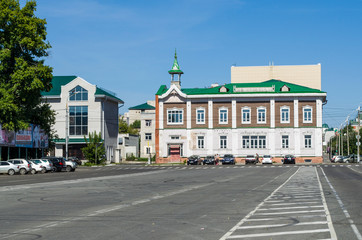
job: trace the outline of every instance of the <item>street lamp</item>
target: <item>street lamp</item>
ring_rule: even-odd
[[[69,118],[68,114],[69,116],[68,102],[69,98],[73,96],[78,93],[80,93],[73,90],[69,92],[69,96],[66,99],[66,120],[65,125],[66,123],[65,129],[66,127],[65,131],[66,137],[65,136],[66,152],[66,159],[68,159],[68,152],[69,136]]]

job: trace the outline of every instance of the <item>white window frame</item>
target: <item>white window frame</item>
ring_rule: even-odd
[[[228,124],[228,108],[224,107],[220,107],[222,108],[219,108],[219,124]],[[226,111],[226,112],[221,115],[221,111]]]
[[[267,111],[266,107],[258,107],[257,110],[257,123],[260,124],[266,124],[266,121]],[[264,115],[263,118],[265,119],[261,120],[263,119],[260,119],[260,115],[261,111],[259,110],[264,110],[263,115]]]
[[[205,136],[197,136],[197,148],[200,149],[204,149],[205,147],[205,143],[204,145],[205,141]]]
[[[151,154],[152,152],[152,147],[150,146],[146,146],[145,149],[145,154]]]
[[[147,119],[146,121],[145,119],[145,126],[150,127],[152,124],[152,120]]]
[[[282,135],[282,149],[288,149],[289,147],[289,135]]]
[[[225,135],[221,135],[219,138],[220,142],[220,147],[219,145],[220,149],[226,149],[227,147],[227,136]]]
[[[242,124],[251,124],[251,108],[249,107],[243,107],[241,110],[241,114]],[[246,110],[249,112],[247,113],[246,111],[244,116],[244,110]],[[248,117],[248,121],[247,119]]]
[[[205,108],[201,107],[200,107],[196,109],[196,124],[205,124]],[[200,114],[199,112],[200,110]],[[201,112],[202,110],[202,114]]]
[[[303,109],[303,123],[312,123],[313,121],[313,108],[310,106],[304,106]],[[307,109],[309,113],[308,115],[310,116],[307,116],[307,119],[306,117],[307,111]]]
[[[290,107],[288,106],[282,106],[280,109],[280,123],[290,123]],[[287,110],[287,119],[284,119],[284,113],[283,115],[284,111],[282,110]]]
[[[242,144],[241,148],[244,149],[266,149],[267,143],[266,139],[267,141],[266,135],[244,135],[243,137],[242,135],[241,144]]]
[[[304,147],[309,149],[312,148],[312,135],[308,134],[309,135],[304,135]]]
[[[265,149],[266,147],[266,136],[258,136],[258,148],[261,149]]]
[[[152,133],[145,133],[145,140],[147,141],[151,141],[152,139]]]
[[[245,149],[249,149],[250,147],[250,136],[242,136],[242,148]]]
[[[175,108],[171,109],[167,109],[167,125],[183,125],[184,110],[179,108]],[[174,114],[172,113],[174,112],[179,115],[180,121],[178,122],[171,122],[170,119],[170,114]]]

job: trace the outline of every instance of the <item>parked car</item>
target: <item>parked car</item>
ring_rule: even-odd
[[[295,164],[295,157],[292,155],[285,155],[283,159],[283,164]]]
[[[225,154],[222,160],[221,161],[223,165],[226,164],[233,164],[234,166],[235,162],[235,157],[231,154]]]
[[[68,160],[64,158],[66,165],[66,170],[67,172],[74,171],[75,171],[75,170],[77,167],[77,163],[73,161],[68,159]]]
[[[352,154],[350,155],[345,158],[343,158],[343,162],[346,163],[358,163],[358,155],[354,154]],[[360,160],[362,160],[362,156],[360,156]]]
[[[245,159],[245,164],[254,164],[258,163],[258,162],[255,157],[254,155],[247,155]]]
[[[44,159],[50,160],[52,162],[54,171],[60,172],[61,171],[66,171],[66,163],[63,157],[44,157]]]
[[[39,159],[42,163],[42,164],[46,169],[46,171],[54,171],[53,164],[50,160],[46,159]]]
[[[25,173],[31,172],[32,167],[31,166],[30,162],[28,160],[24,159],[11,159],[7,161],[9,162],[18,166],[19,166],[19,173],[22,175],[27,174]]]
[[[199,157],[201,156],[195,155],[190,156],[187,160],[187,165],[201,165],[202,161],[203,160]]]
[[[14,175],[14,174],[19,172],[19,166],[9,162],[5,161],[0,161],[0,173],[5,173],[9,175]]]
[[[335,157],[334,162],[337,163],[343,163],[343,159],[346,157],[339,155]]]
[[[45,166],[44,168],[41,164],[41,161],[40,160],[36,161],[34,160],[30,160],[30,161],[32,168],[31,173],[33,174],[41,172],[39,173],[45,173],[46,171]]]
[[[262,160],[262,164],[272,164],[273,162],[273,160],[271,159],[273,159],[271,155],[264,155]]]
[[[82,161],[76,157],[68,157],[68,160],[70,160],[77,163],[77,165],[81,165],[82,163]]]
[[[213,156],[206,156],[203,161],[203,165],[207,164],[208,165],[214,165],[216,164],[215,157]]]

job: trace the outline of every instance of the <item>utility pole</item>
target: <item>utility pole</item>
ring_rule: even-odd
[[[360,105],[358,108],[358,126],[357,141],[357,161],[359,164],[360,160]]]
[[[347,149],[348,157],[350,155],[349,146],[349,115],[347,118]]]
[[[341,134],[340,132],[341,138],[341,144],[340,142],[341,148],[341,155],[343,156],[344,155],[343,152],[343,143],[344,145],[343,136],[343,129],[341,126]]]

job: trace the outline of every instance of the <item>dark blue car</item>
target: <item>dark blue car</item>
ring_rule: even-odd
[[[207,164],[208,165],[214,165],[216,164],[215,157],[213,156],[207,156],[203,161],[203,165]]]
[[[223,165],[226,164],[233,164],[234,166],[235,162],[235,159],[233,155],[231,154],[225,154],[222,160],[221,161]]]

